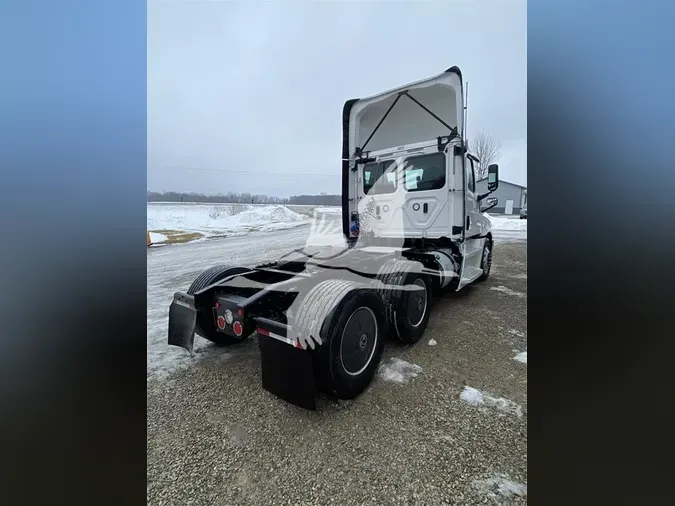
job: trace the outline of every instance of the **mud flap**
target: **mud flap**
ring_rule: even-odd
[[[311,351],[296,348],[274,338],[258,334],[261,354],[262,378],[262,385],[264,389],[285,401],[308,410],[316,410],[316,390],[313,371],[313,359]]]
[[[194,337],[196,326],[197,313],[194,302],[194,297],[186,294],[176,293],[169,310],[168,337],[168,344],[181,347],[187,350],[192,357],[193,354]]]

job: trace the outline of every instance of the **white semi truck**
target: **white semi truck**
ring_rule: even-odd
[[[261,354],[262,387],[288,402],[314,410],[318,391],[343,399],[355,398],[368,387],[378,367],[385,342],[389,337],[411,345],[421,339],[428,325],[432,297],[442,290],[456,290],[489,277],[493,248],[490,222],[482,213],[498,204],[496,199],[487,197],[498,188],[498,165],[488,167],[488,193],[476,194],[475,164],[479,161],[466,150],[464,86],[460,69],[454,66],[439,75],[366,98],[346,101],[343,110],[342,189],[342,232],[346,241],[343,248],[308,246],[288,253],[274,262],[254,267],[218,265],[205,270],[184,293],[177,292],[170,307],[168,342],[192,352],[195,333],[219,345],[237,344],[257,332]]]

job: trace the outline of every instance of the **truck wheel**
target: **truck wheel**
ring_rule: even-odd
[[[250,269],[225,265],[217,265],[201,273],[193,282],[187,290],[187,294],[192,295],[212,284],[232,275],[244,273],[250,271]],[[220,346],[235,344],[241,342],[241,340],[218,332],[210,309],[208,312],[199,312],[195,332],[202,337]]]
[[[492,246],[493,244],[491,239],[487,238],[485,242],[482,254],[481,265],[481,269],[483,269],[483,273],[478,279],[478,281],[484,281],[488,279],[490,272],[492,261]]]
[[[320,283],[309,292],[298,313],[297,323],[300,328],[307,329],[314,336],[320,335],[321,345],[316,351],[315,360],[315,376],[320,389],[341,399],[352,399],[358,396],[369,386],[380,362],[387,330],[383,302],[377,293],[361,284],[340,280],[328,280]]]
[[[378,290],[384,302],[387,320],[399,341],[406,344],[413,344],[420,340],[427,328],[430,314],[430,307],[432,287],[429,278],[420,272],[422,267],[418,262],[397,259],[386,263],[379,272],[377,278],[383,285]]]

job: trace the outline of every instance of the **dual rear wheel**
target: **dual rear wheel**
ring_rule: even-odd
[[[380,361],[386,336],[388,332],[384,303],[377,293],[364,284],[351,281],[330,279],[320,282],[308,292],[298,311],[295,320],[297,327],[307,333],[322,345],[315,349],[314,372],[317,385],[323,391],[343,399],[352,399],[364,391],[372,380]]]
[[[430,278],[422,272],[423,266],[418,262],[401,259],[395,259],[384,264],[380,270],[375,282],[379,293],[385,303],[385,310],[388,322],[396,339],[405,344],[413,344],[420,340],[426,330],[430,314],[429,307],[431,299],[432,286]]]
[[[319,389],[343,399],[352,399],[361,394],[371,382],[380,363],[385,341],[392,334],[400,343],[415,344],[423,335],[429,322],[431,291],[431,280],[421,272],[421,263],[397,259],[385,263],[372,284],[335,279],[321,281],[307,293],[294,319],[296,327],[301,328],[322,345],[315,349],[314,373]],[[246,272],[250,269],[220,265],[205,271],[193,282],[187,292],[191,295],[214,283],[233,275]],[[211,314],[198,314],[196,333],[218,345],[230,345],[240,341],[217,331]]]
[[[371,285],[351,281],[337,280],[326,280],[315,286],[306,296],[295,319],[298,327],[304,329],[315,339],[318,335],[321,345],[315,351],[315,376],[319,389],[343,399],[352,399],[361,394],[371,382],[380,363],[385,341],[391,334],[401,343],[413,344],[420,340],[428,326],[431,294],[431,281],[421,271],[421,266],[415,262],[395,260],[384,265]]]

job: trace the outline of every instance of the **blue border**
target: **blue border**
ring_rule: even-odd
[[[0,283],[3,293],[0,315],[2,323],[0,365],[0,431],[12,444],[4,449],[8,456],[14,453],[9,503],[126,504],[145,502],[146,247],[144,243],[146,208],[146,2],[137,0],[8,0],[0,3],[0,266]],[[37,484],[31,477],[37,467],[48,469]]]

